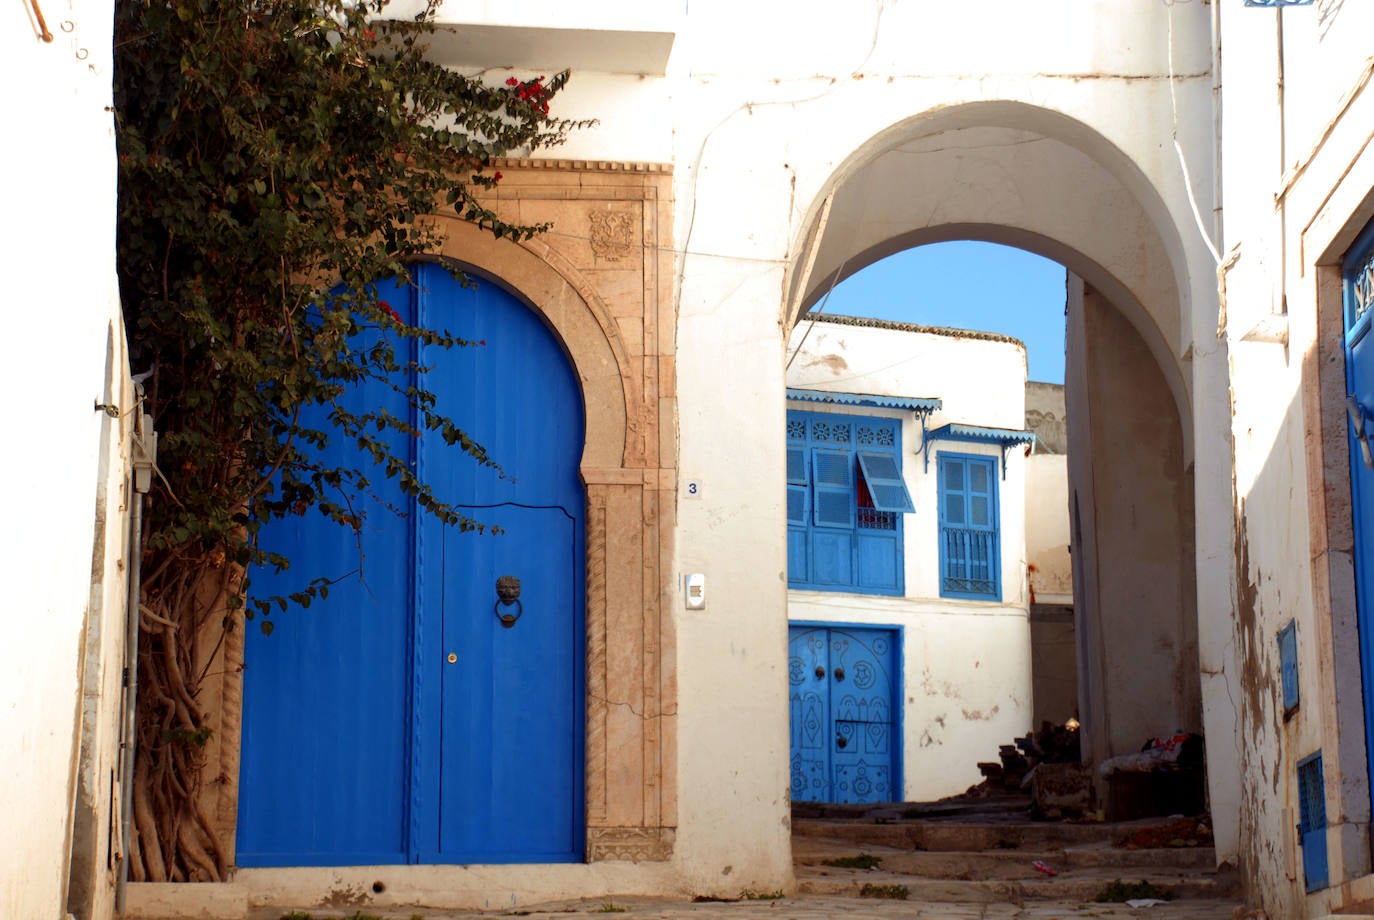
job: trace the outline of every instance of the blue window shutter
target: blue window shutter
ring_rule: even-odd
[[[788,409],[786,423],[788,526],[788,582],[789,588],[902,596],[903,592],[902,520],[898,512],[876,508],[856,456],[857,449],[882,459],[887,465],[869,463],[875,482],[889,478],[901,481],[901,421],[825,412],[817,413]],[[880,494],[879,501],[887,503],[892,497]]]
[[[1291,620],[1279,633],[1278,638],[1283,708],[1285,715],[1296,709],[1299,703],[1299,692],[1295,620]]]
[[[999,574],[1000,562],[999,524],[995,490],[995,458],[941,454],[938,463],[939,511],[941,533],[940,548],[941,595],[995,600],[1000,598]]]
[[[851,451],[813,448],[812,453],[812,467],[814,491],[814,522],[815,526],[853,529],[855,525],[856,509]]]
[[[807,500],[808,496],[806,468],[806,452],[803,448],[788,446],[787,451],[787,517],[789,525],[805,526],[807,519]]]
[[[914,505],[895,458],[891,455],[867,451],[859,451],[857,457],[875,509],[900,513],[915,513]]]
[[[1329,887],[1326,835],[1327,823],[1325,809],[1324,784],[1321,753],[1317,752],[1298,762],[1297,773],[1300,822],[1298,828],[1302,850],[1304,875],[1308,893]]]

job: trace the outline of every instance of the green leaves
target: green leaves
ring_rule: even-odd
[[[439,330],[407,326],[385,310],[370,282],[389,277],[408,284],[407,264],[440,249],[439,229],[415,221],[445,205],[500,238],[526,239],[545,228],[508,223],[474,196],[496,180],[478,174],[499,157],[555,145],[580,124],[550,117],[546,108],[565,84],[568,74],[498,86],[436,66],[423,54],[438,0],[413,22],[386,19],[383,0],[117,0],[115,82],[119,161],[118,270],[135,370],[152,369],[147,402],[162,432],[156,492],[147,512],[150,588],[208,562],[284,566],[290,561],[258,550],[255,539],[263,520],[318,511],[355,532],[362,525],[347,501],[383,476],[393,477],[425,511],[463,529],[480,526],[432,496],[379,434],[393,429],[417,437],[413,424],[386,412],[349,414],[337,402],[347,386],[363,380],[391,381],[403,364],[389,340],[412,338],[444,349],[468,345]],[[479,464],[495,464],[455,421],[436,411],[431,393],[401,389],[422,429],[436,431]],[[318,448],[339,436],[355,440],[369,461],[357,469],[321,467]],[[307,605],[328,590],[317,580],[288,598],[251,599],[246,612]],[[394,333],[375,348],[358,350],[349,343],[364,323],[380,324]],[[324,292],[341,284],[350,294],[331,297]]]

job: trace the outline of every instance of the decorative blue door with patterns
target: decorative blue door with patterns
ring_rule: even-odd
[[[1370,333],[1374,302],[1374,224],[1370,224],[1360,235],[1344,262],[1344,313],[1349,452],[1351,459],[1351,500],[1353,512],[1354,550],[1358,629],[1363,683],[1366,739],[1371,786],[1374,790],[1374,562],[1370,559],[1374,551],[1374,337]]]
[[[366,514],[357,535],[316,514],[263,528],[262,546],[288,554],[293,566],[285,572],[253,571],[255,594],[290,594],[316,576],[343,577],[322,601],[276,614],[271,636],[251,627],[247,636],[237,858],[240,866],[546,862],[581,861],[584,849],[583,785],[584,493],[578,473],[583,437],[583,409],[576,377],[557,340],[533,311],[492,281],[464,289],[439,266],[421,265],[413,289],[386,288],[386,300],[408,321],[418,321],[480,344],[448,350],[397,339],[414,363],[411,380],[436,394],[437,406],[487,451],[500,470],[480,465],[433,431],[414,439],[392,434],[393,444],[437,495],[487,526],[486,532],[462,531],[421,512],[380,470],[358,508]],[[348,393],[350,406],[409,411],[389,382],[369,382]],[[335,437],[325,461],[367,466],[351,443]],[[497,579],[518,578],[520,594],[507,605],[497,594]],[[391,333],[372,327],[360,334],[360,347]]]
[[[790,729],[791,800],[795,801],[846,803],[884,802],[900,798],[902,792],[898,756],[900,745],[893,700],[898,700],[895,665],[899,638],[896,630],[832,626],[791,626],[789,633]]]

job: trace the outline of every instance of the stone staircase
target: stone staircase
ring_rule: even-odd
[[[900,895],[902,887],[910,900],[977,903],[1017,903],[1041,900],[1091,902],[1110,882],[1149,882],[1180,899],[1216,900],[1236,897],[1238,889],[1233,871],[1218,875],[1211,846],[1164,846],[1134,849],[1114,845],[1128,835],[1161,837],[1150,831],[1170,823],[1164,818],[1110,824],[1101,822],[1038,822],[1027,819],[1028,798],[1011,795],[988,801],[954,804],[894,804],[868,807],[795,804],[793,812],[793,853],[799,893],[860,896]],[[853,868],[825,863],[868,854],[880,861],[875,868]],[[1035,869],[1038,860],[1058,873],[1051,876]]]

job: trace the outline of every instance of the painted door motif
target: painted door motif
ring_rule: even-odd
[[[490,280],[466,290],[436,265],[418,269],[415,288],[389,290],[385,299],[404,316],[483,344],[449,350],[410,345],[420,384],[436,394],[439,408],[485,449],[501,469],[481,466],[434,432],[392,441],[439,497],[488,527],[486,532],[461,531],[417,510],[391,479],[376,473],[360,535],[314,515],[265,528],[261,540],[293,560],[286,573],[253,572],[255,590],[286,595],[318,575],[343,576],[322,602],[272,615],[277,628],[267,637],[252,623],[247,636],[237,855],[239,866],[580,862],[584,847],[583,783],[584,493],[577,470],[583,441],[583,409],[575,374],[553,335],[529,308]],[[389,385],[373,382],[350,392],[351,405],[409,411]],[[502,575],[519,579],[519,595],[506,604],[496,590]],[[352,445],[335,443],[331,462],[348,461]],[[388,333],[370,328],[359,344]]]
[[[891,801],[901,796],[897,756],[898,738],[894,718],[896,630],[861,628],[792,626],[789,633],[791,797],[795,801],[858,803]]]
[[[1351,459],[1351,498],[1353,517],[1357,617],[1364,698],[1366,740],[1371,779],[1374,779],[1374,563],[1370,557],[1374,550],[1374,337],[1370,333],[1374,302],[1374,223],[1363,231],[1347,258],[1344,267],[1345,346],[1349,451]]]

